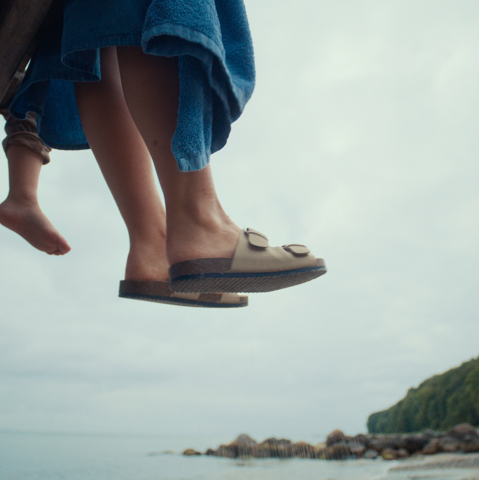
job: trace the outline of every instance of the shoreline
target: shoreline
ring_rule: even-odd
[[[477,469],[479,478],[479,453],[460,454],[454,453],[441,453],[434,456],[414,457],[411,458],[403,464],[391,467],[390,472],[422,471],[440,469]]]
[[[359,434],[353,437],[346,435],[340,430],[335,430],[328,435],[325,442],[314,445],[301,441],[294,443],[290,440],[286,439],[269,438],[259,443],[246,434],[239,435],[233,442],[226,444],[221,444],[216,450],[209,448],[203,453],[190,448],[183,451],[184,456],[197,456],[202,455],[227,458],[305,458],[323,460],[336,460],[359,459],[375,460],[379,458],[390,461],[399,460],[416,459],[443,454],[461,454],[458,458],[475,454],[472,461],[473,468],[479,468],[479,460],[475,460],[479,453],[479,435],[475,427],[469,424],[458,424],[446,433],[442,434],[429,430],[419,433],[388,435],[369,435]],[[455,461],[448,458],[447,462]],[[456,464],[462,464],[458,459]]]

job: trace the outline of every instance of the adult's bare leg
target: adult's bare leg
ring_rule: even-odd
[[[37,249],[52,255],[64,255],[72,249],[65,239],[55,228],[40,208],[37,193],[40,174],[44,159],[38,154],[26,146],[20,145],[10,145],[6,153],[9,167],[9,193],[4,202],[0,204],[0,223],[21,236]]]
[[[171,149],[171,141],[176,128],[179,96],[179,87],[177,59],[145,55],[140,47],[118,47],[118,57],[124,95],[130,112],[146,144],[154,162],[165,198],[167,215],[167,253],[170,264],[197,258],[233,257],[240,230],[224,212],[216,193],[210,166],[196,172],[180,172]]]
[[[168,277],[168,263],[165,250],[166,232],[165,212],[157,187],[151,158],[143,140],[134,123],[124,100],[115,46],[101,50],[101,60],[102,80],[98,82],[75,83],[76,97],[83,128],[99,166],[116,202],[128,230],[130,242],[130,249],[126,267],[125,280],[147,280],[166,281]]]

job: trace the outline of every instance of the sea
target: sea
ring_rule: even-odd
[[[479,470],[450,469],[403,472],[393,471],[398,461],[366,460],[329,461],[302,459],[287,459],[236,460],[202,456],[186,457],[180,454],[184,449],[192,447],[203,451],[209,446],[215,448],[222,442],[215,438],[178,436],[116,435],[17,432],[0,430],[0,480],[293,480],[479,480]]]

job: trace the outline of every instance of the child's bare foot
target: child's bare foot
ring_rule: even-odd
[[[10,229],[21,236],[37,249],[51,255],[63,255],[69,252],[71,248],[65,239],[55,228],[42,211],[37,202],[25,200],[16,200],[8,197],[0,206],[0,224]]]

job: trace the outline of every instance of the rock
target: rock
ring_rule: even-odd
[[[453,437],[459,440],[463,440],[463,438],[469,435],[473,438],[477,438],[479,441],[479,435],[474,427],[467,423],[463,423],[465,424],[460,424],[452,428],[446,435],[448,437]]]
[[[438,436],[438,435],[434,430],[430,429],[427,429],[423,431],[421,436],[425,438],[431,439],[439,437]]]
[[[438,446],[439,440],[437,439],[433,439],[423,448],[422,453],[425,455],[431,455],[435,454],[439,452],[439,444]]]
[[[235,458],[238,456],[237,453],[237,449],[235,452],[235,448],[229,445],[220,445],[214,454],[214,456],[229,458]]]
[[[439,450],[445,453],[455,453],[460,447],[460,441],[456,438],[450,436],[446,436],[444,437],[443,437],[438,440],[438,444]]]
[[[253,446],[257,445],[257,442],[247,434],[240,434],[234,441],[230,443],[230,445],[247,446]]]
[[[345,442],[345,437],[344,433],[340,430],[336,429],[327,436],[326,444],[329,447],[333,445],[338,443]]]
[[[364,459],[375,460],[379,455],[377,451],[369,449],[369,450],[366,451],[363,457]]]
[[[326,442],[322,442],[315,445],[314,444],[314,448],[316,452],[316,458],[321,459],[325,459],[326,457],[327,451]]]
[[[255,449],[260,453],[258,457],[265,458],[290,458],[295,455],[293,455],[293,445],[290,440],[284,439],[268,438],[259,444]]]
[[[472,453],[479,452],[479,440],[476,438],[469,435],[466,435],[462,441],[460,442],[460,446],[461,450],[465,453]]]
[[[328,459],[329,454],[328,453],[328,447],[323,447],[325,448],[317,448],[317,456],[316,458],[324,460]]]
[[[342,443],[338,443],[331,446],[327,448],[324,454],[324,458],[328,460],[342,460],[350,456],[351,452],[348,446]]]
[[[396,450],[400,448],[401,448],[400,445],[403,440],[403,437],[397,436],[395,437],[388,437],[386,440],[387,445],[388,443],[388,448],[391,448]]]
[[[381,456],[384,460],[393,460],[397,459],[397,453],[394,449],[390,448],[386,448],[386,449],[382,451]]]
[[[258,443],[252,438],[246,434],[240,434],[234,441],[224,447],[226,448],[222,450],[226,455],[226,456],[234,458],[243,457],[257,456]]]
[[[359,443],[363,445],[367,448],[368,448],[370,441],[368,437],[366,435],[362,434],[359,434],[354,437],[353,437],[352,441]]]
[[[373,450],[379,453],[386,448],[386,447],[385,443],[378,439],[375,438],[371,440],[369,445],[369,449]]]
[[[376,438],[372,440],[371,440],[369,445],[369,449],[375,450],[379,453],[386,449],[394,449],[395,445],[391,442],[389,438],[385,438],[379,439],[380,438]]]
[[[409,435],[401,438],[398,444],[398,448],[407,450],[409,454],[413,454],[417,452],[422,450],[429,442],[430,438],[425,436],[423,434],[419,436],[415,435]]]
[[[408,458],[410,455],[409,451],[403,448],[401,448],[396,451],[395,452],[397,459],[401,459]]]
[[[318,449],[307,443],[302,441],[297,441],[292,447],[292,456],[303,458],[318,458]]]
[[[380,456],[386,460],[400,459],[419,454],[430,455],[442,452],[452,453],[460,450],[465,453],[479,452],[479,433],[469,424],[462,424],[456,426],[445,435],[439,435],[431,430],[426,430],[420,435],[411,434],[399,436],[367,436],[363,434],[359,434],[354,437],[347,436],[339,429],[335,430],[328,435],[326,442],[315,445],[311,445],[303,441],[299,441],[293,444],[290,440],[271,437],[259,443],[248,435],[242,434],[229,444],[219,446],[217,450],[208,449],[204,455],[231,458],[247,457],[262,458],[290,458],[294,457],[303,458],[335,460],[354,458],[376,459]],[[186,456],[196,456],[202,454],[192,449],[187,449],[182,454]]]
[[[285,439],[277,439],[273,437],[265,440],[258,445],[263,446],[271,446],[284,447],[288,447],[292,446],[292,444],[291,440]]]
[[[354,441],[351,441],[347,443],[348,448],[349,447],[351,455],[352,455],[357,458],[361,458],[365,455],[366,449],[364,445],[358,442]]]
[[[290,458],[296,456],[303,458],[320,458],[320,449],[317,448],[304,442],[298,442],[293,445],[291,441],[286,439],[269,438],[259,443],[247,435],[243,434],[229,444],[225,445],[220,445],[217,450],[208,449],[204,455],[231,458],[252,457],[257,458]]]
[[[193,449],[186,449],[183,453],[183,455],[188,456],[197,456],[201,455],[201,453]]]
[[[234,458],[246,456],[256,456],[255,451],[257,448],[257,442],[246,434],[240,434],[234,441],[229,444],[225,445],[220,445],[217,450],[209,449],[205,452],[205,455],[229,458]]]

